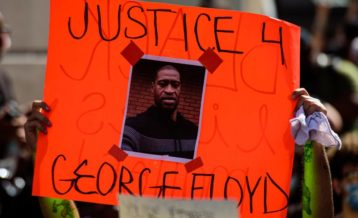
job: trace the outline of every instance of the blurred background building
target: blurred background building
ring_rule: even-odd
[[[42,95],[45,69],[48,37],[49,9],[49,1],[37,0],[28,1],[24,0],[15,1],[7,0],[0,0],[0,10],[3,14],[5,18],[5,22],[10,26],[11,30],[12,46],[9,52],[4,57],[2,61],[2,66],[9,74],[9,75],[13,80],[15,91],[19,102],[23,104],[29,103],[34,99],[41,99]]]

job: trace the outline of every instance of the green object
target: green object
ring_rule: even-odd
[[[60,212],[59,215],[64,218],[74,218],[73,209],[72,209],[69,201],[65,200],[53,200],[53,205],[52,209],[53,213],[58,214],[58,212]]]
[[[74,210],[71,206],[71,204],[69,200],[58,199],[50,198],[42,198],[40,202],[42,207],[45,208],[47,208],[43,212],[44,217],[55,218],[74,218],[75,216]]]
[[[314,207],[313,194],[312,190],[315,190],[315,182],[316,180],[314,171],[313,152],[313,146],[311,141],[307,141],[305,145],[304,146],[304,179],[303,183],[302,200],[302,217],[305,218],[312,218],[313,211],[312,211]]]

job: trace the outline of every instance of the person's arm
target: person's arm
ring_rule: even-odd
[[[304,218],[313,217],[311,218],[320,217],[330,218],[333,217],[333,199],[331,178],[328,161],[324,147],[316,142],[307,142],[304,148],[304,171],[303,194],[302,202],[303,212],[302,214]],[[296,110],[302,105],[307,116],[315,112],[320,112],[327,114],[326,108],[324,106],[319,100],[310,96],[306,90],[301,88],[294,91],[292,97],[294,100],[298,100],[297,103]]]
[[[25,130],[26,142],[29,147],[35,152],[37,141],[38,132],[42,132],[39,134],[47,134],[47,128],[52,125],[46,116],[40,112],[42,110],[49,113],[50,109],[49,106],[45,102],[39,101],[34,101],[32,106],[32,110],[25,125]],[[74,201],[70,200],[57,199],[44,197],[39,197],[40,206],[44,217],[49,218],[64,218],[62,217],[71,218],[78,218],[80,217],[77,209],[75,205]]]
[[[302,214],[304,218],[324,217],[329,218],[334,217],[333,206],[333,198],[331,177],[329,167],[328,161],[324,146],[316,142],[310,142],[305,145],[304,158],[304,173],[302,206],[303,208]]]

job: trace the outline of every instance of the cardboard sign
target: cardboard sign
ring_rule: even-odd
[[[118,207],[119,211],[120,217],[131,218],[136,218],[140,217],[143,218],[147,217],[166,218],[186,217],[205,218],[219,218],[223,217],[228,218],[238,218],[237,208],[236,210],[237,203],[233,201],[229,201],[199,200],[181,200],[175,199],[173,200],[143,197],[136,197],[128,195],[122,195],[118,198],[120,198],[121,205]]]
[[[118,193],[139,196],[157,196],[162,198],[213,199],[236,199],[241,217],[286,217],[294,148],[288,120],[292,117],[295,103],[290,100],[291,93],[299,85],[299,28],[286,22],[259,15],[232,11],[180,6],[176,5],[130,1],[69,0],[57,1],[52,0],[51,5],[50,39],[44,98],[53,110],[47,115],[53,124],[46,136],[40,134],[37,152],[33,192],[36,195],[117,205]]]

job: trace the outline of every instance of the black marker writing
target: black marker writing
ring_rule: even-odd
[[[192,186],[191,191],[191,197],[193,200],[194,196],[194,191],[196,190],[200,190],[204,188],[204,187],[201,186],[199,187],[196,186],[196,181],[197,177],[210,177],[210,199],[214,198],[213,197],[214,184],[214,180],[215,176],[214,174],[198,174],[194,173],[193,176]]]
[[[264,22],[262,26],[262,42],[269,43],[275,43],[280,45],[281,57],[282,65],[286,65],[285,56],[283,46],[283,40],[282,31],[282,27],[279,28],[279,40],[270,40],[266,39],[265,35],[266,27],[266,23]]]
[[[125,37],[131,39],[137,39],[145,37],[147,34],[147,27],[141,22],[135,18],[133,16],[131,13],[133,9],[138,8],[143,14],[144,10],[142,7],[138,6],[133,6],[128,9],[127,14],[128,18],[133,21],[133,22],[138,24],[142,29],[143,33],[140,35],[134,36],[130,36],[128,33],[128,27],[125,28]]]
[[[85,195],[98,194],[105,196],[113,190],[115,186],[115,182],[117,181],[117,175],[113,167],[109,163],[105,162],[101,165],[97,173],[97,180],[95,176],[90,174],[84,174],[79,171],[85,168],[88,164],[88,160],[83,160],[79,165],[73,172],[74,177],[67,179],[62,179],[58,180],[63,183],[64,182],[69,183],[69,188],[65,191],[61,191],[57,188],[56,184],[57,182],[55,178],[56,173],[58,168],[57,167],[58,162],[61,158],[64,162],[67,160],[64,155],[60,154],[55,159],[52,165],[52,186],[54,190],[57,194],[62,195],[66,194],[73,189],[78,193]],[[100,185],[100,179],[103,175],[102,170],[106,165],[111,168],[113,180],[110,187],[107,191],[101,191],[104,189]],[[81,188],[80,184],[85,184],[86,183],[95,183],[96,190],[88,190],[86,191]],[[108,178],[109,175],[104,175]],[[81,179],[81,183],[80,182]]]
[[[165,171],[160,175],[155,174],[155,179],[149,179],[153,176],[151,168],[143,168],[137,177],[133,176],[132,171],[126,167],[122,166],[118,176],[113,166],[107,162],[103,162],[99,167],[97,173],[83,173],[90,164],[88,160],[84,160],[73,170],[72,175],[67,178],[63,179],[58,176],[59,169],[63,169],[67,159],[64,154],[59,154],[54,160],[52,166],[52,186],[54,191],[60,195],[64,195],[70,192],[75,192],[84,195],[94,195],[105,196],[113,192],[119,178],[119,193],[128,193],[134,196],[136,192],[141,196],[146,194],[144,188],[158,189],[158,197],[166,198],[168,194],[168,190],[184,191],[188,191],[192,199],[203,198],[208,198],[213,199],[215,190],[215,196],[221,198],[217,193],[221,193],[223,198],[227,199],[234,196],[238,201],[238,207],[243,205],[244,200],[246,199],[250,213],[258,212],[258,208],[263,208],[262,213],[267,214],[277,213],[287,208],[288,204],[288,195],[275,179],[268,173],[264,175],[250,180],[248,176],[244,176],[245,180],[241,181],[237,178],[231,176],[217,178],[218,182],[215,181],[215,174],[201,173],[194,173],[190,174],[192,181],[191,186],[186,189],[184,180],[182,185],[180,182],[175,186],[169,184],[168,179],[174,176],[180,176],[178,171]],[[273,199],[282,199],[283,205],[275,208],[270,203]],[[258,203],[262,198],[263,207],[254,206],[254,202]],[[158,185],[151,185],[158,177],[161,178]],[[200,198],[197,192],[201,190],[202,194]],[[143,183],[143,177],[148,178]],[[263,189],[263,193],[257,191]],[[275,192],[269,193],[269,189]],[[61,191],[59,187],[65,188]]]
[[[169,9],[147,9],[147,11],[152,12],[153,12],[154,17],[153,18],[154,20],[153,21],[155,36],[155,46],[158,46],[159,37],[158,34],[158,12],[167,13],[175,13],[175,12]]]
[[[103,33],[102,21],[101,14],[100,6],[98,4],[97,6],[98,24],[98,30],[101,38],[106,41],[112,41],[119,37],[121,26],[121,5],[119,5],[117,13],[117,31],[115,35],[111,38],[106,38]]]
[[[88,28],[88,4],[86,1],[84,11],[84,29],[83,33],[79,36],[76,36],[73,32],[71,26],[71,17],[69,17],[68,22],[68,29],[70,34],[73,38],[78,40],[83,38],[87,32]]]
[[[181,188],[176,186],[171,186],[167,185],[166,181],[167,177],[167,175],[171,175],[169,174],[175,175],[179,173],[176,171],[168,171],[170,172],[165,172],[162,179],[162,185],[158,186],[154,186],[150,188],[160,189],[160,192],[158,193],[158,197],[160,197],[164,198],[166,196],[165,193],[166,195],[166,190],[168,189],[181,190]]]
[[[200,49],[200,50],[205,51],[205,50],[200,41],[199,32],[199,19],[203,16],[204,16],[209,20],[207,21],[211,21],[211,19],[209,15],[204,13],[200,14],[197,17],[194,28],[194,31],[197,44]]]
[[[221,46],[219,38],[218,33],[228,33],[233,34],[234,32],[233,30],[221,29],[219,29],[219,21],[222,20],[232,20],[232,17],[215,17],[214,20],[214,29],[216,45],[219,52],[224,52],[238,54],[243,54],[243,51],[239,51],[224,49],[221,48]]]

